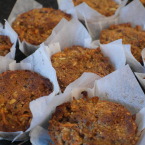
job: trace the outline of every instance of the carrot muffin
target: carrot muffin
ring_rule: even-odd
[[[59,10],[58,10],[51,8],[42,8],[38,9],[34,9],[22,14],[18,16],[14,22],[12,24],[13,29],[17,32],[21,41],[25,40],[27,42],[34,45],[38,45],[45,41],[50,34],[51,34],[52,30],[59,22],[63,17],[69,20],[71,19],[71,15],[65,13]]]
[[[112,65],[110,63],[108,58],[103,56],[102,52],[101,52],[100,48],[94,49],[84,48],[80,46],[71,46],[73,47],[66,48],[61,52],[55,53],[57,54],[52,55],[51,60],[52,60],[52,64],[56,71],[58,79],[58,81],[62,90],[62,91],[72,82],[77,79],[85,72],[90,72],[95,73],[102,77],[105,76],[114,71],[114,69]]]
[[[53,87],[51,82],[46,78],[45,78],[34,72],[33,72],[26,70],[18,70],[14,71],[8,71],[1,74],[0,75],[0,125],[0,131],[9,132],[22,131],[20,130],[24,131],[29,127],[32,116],[31,111],[30,113],[29,105],[30,101],[31,101],[42,96],[44,96],[48,95],[53,91]]]
[[[140,26],[137,26],[134,28],[130,26],[132,25],[127,23],[125,24],[112,25],[107,29],[103,30],[100,35],[100,41],[102,44],[106,44],[110,42],[114,41],[118,39],[122,39],[124,44],[131,44],[131,51],[134,57],[140,62],[142,62],[141,53],[142,49],[145,48],[145,31],[142,30]]]
[[[100,13],[105,16],[110,16],[114,14],[115,14],[115,12],[119,6],[117,3],[112,0],[73,0],[75,6],[80,4],[84,2],[88,4],[88,6],[89,6],[94,9]]]
[[[49,121],[49,126],[48,128],[49,134],[51,138],[55,145],[95,145],[135,145],[137,142],[138,138],[136,134],[137,134],[137,126],[134,118],[128,110],[123,106],[117,103],[106,101],[99,100],[98,97],[89,98],[85,96],[85,97],[82,98],[77,100],[74,99],[72,102],[68,102],[56,107],[55,113],[53,114],[51,119]]]
[[[10,52],[10,48],[12,47],[12,44],[8,36],[0,35],[0,56],[4,56]]]

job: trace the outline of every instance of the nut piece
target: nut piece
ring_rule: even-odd
[[[15,99],[11,99],[9,103],[10,104],[12,104],[16,102],[16,100]]]

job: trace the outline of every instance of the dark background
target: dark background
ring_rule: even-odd
[[[0,23],[4,24],[4,19],[7,19],[16,1],[17,0],[0,0]],[[56,9],[58,8],[57,4],[57,0],[35,0],[38,2],[44,6],[42,7],[51,7]],[[12,143],[8,141],[2,140],[1,142],[0,140],[0,145],[30,145],[32,144],[28,141],[24,143],[16,142]],[[22,60],[25,57],[19,50],[18,48],[17,51],[16,60],[18,61]],[[133,0],[128,0],[131,1]]]

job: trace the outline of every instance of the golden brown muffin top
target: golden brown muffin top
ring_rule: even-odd
[[[84,2],[88,4],[90,7],[94,9],[100,13],[105,16],[110,16],[114,14],[115,14],[115,12],[119,6],[117,3],[112,0],[73,0],[75,6],[80,4]]]
[[[98,97],[89,98],[87,97],[83,97],[83,98],[76,100],[75,99],[71,102],[68,102],[56,107],[55,113],[53,114],[51,120],[50,118],[49,124],[48,131],[49,129],[49,134],[53,142],[57,145],[65,145],[63,144],[70,145],[135,145],[137,141],[138,138],[136,134],[137,132],[137,126],[135,122],[134,118],[128,110],[123,106],[117,103],[106,101],[99,100]]]
[[[0,75],[0,125],[0,131],[10,132],[17,131],[24,131],[29,127],[31,119],[32,119],[32,115],[30,111],[29,106],[30,101],[31,101],[42,96],[45,96],[50,94],[53,90],[53,86],[49,79],[45,78],[34,72],[33,72],[26,70],[18,70],[16,71],[8,71],[1,74]]]
[[[140,1],[145,7],[145,0],[140,0]]]
[[[90,72],[95,73],[102,77],[114,71],[114,69],[109,60],[107,57],[104,57],[100,49],[101,48],[94,49],[84,48],[80,46],[71,46],[73,47],[66,48],[61,52],[55,53],[57,54],[52,55],[51,60],[52,60],[52,64],[56,71],[60,87],[61,87],[62,91],[72,82],[79,78],[84,72]]]
[[[145,31],[142,30],[140,26],[136,26],[134,29],[131,25],[131,24],[126,23],[126,24],[111,25],[108,29],[105,29],[101,31],[100,37],[100,41],[102,44],[106,44],[116,40],[118,39],[122,39],[123,40],[123,44],[131,44],[131,51],[134,57],[140,62],[142,62],[141,53],[142,49],[145,48]]]
[[[12,24],[13,29],[17,32],[21,41],[25,40],[27,42],[34,45],[38,45],[45,41],[51,33],[53,28],[57,25],[62,18],[67,18],[65,19],[69,20],[71,19],[71,15],[65,13],[60,10],[58,10],[51,8],[42,8],[38,9],[34,9],[22,14],[18,16]]]
[[[12,47],[12,44],[9,37],[8,36],[0,35],[0,56],[4,56],[8,53],[10,52],[10,48]]]

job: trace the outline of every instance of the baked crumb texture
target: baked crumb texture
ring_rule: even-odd
[[[9,37],[8,36],[0,35],[0,56],[4,56],[10,52],[10,48],[12,47],[12,44]]]
[[[103,56],[103,55],[101,52],[100,48],[94,49],[84,48],[80,46],[71,46],[73,47],[66,48],[61,52],[55,53],[57,54],[52,55],[51,60],[52,60],[52,64],[56,71],[58,79],[58,81],[62,91],[72,82],[79,78],[84,72],[90,72],[95,73],[100,76],[102,77],[114,71],[114,69],[112,65],[110,63],[108,58]]]
[[[71,15],[65,13],[59,10],[58,10],[51,8],[43,8],[39,9],[34,9],[22,14],[18,16],[12,24],[13,29],[17,32],[21,41],[25,40],[27,42],[34,45],[38,45],[45,41],[51,33],[53,28],[57,25],[62,18],[67,18],[65,19],[69,20],[71,19]]]
[[[108,101],[104,101],[98,100],[98,97],[95,97],[91,98],[82,98],[78,100],[73,100],[72,102],[68,102],[61,105],[57,107],[55,112],[52,116],[51,120],[49,122],[49,134],[54,144],[59,145],[135,145],[138,139],[137,135],[136,134],[137,130],[137,126],[133,117],[129,111],[123,106],[117,103],[110,102]]]
[[[89,6],[94,9],[100,13],[105,16],[110,16],[114,14],[115,14],[115,12],[119,6],[117,3],[112,0],[73,0],[75,6],[80,4],[84,2],[88,4],[88,6]]]
[[[48,95],[53,91],[53,87],[51,82],[46,78],[45,78],[34,72],[33,72],[26,70],[18,70],[16,71],[8,71],[1,74],[0,75],[0,125],[0,131],[10,132],[17,131],[24,131],[29,127],[32,116],[32,115],[29,109],[29,102],[33,100],[42,96]]]
[[[116,40],[118,39],[122,39],[123,40],[123,44],[131,44],[131,51],[133,55],[138,61],[142,63],[142,59],[141,54],[142,49],[145,48],[145,31],[142,30],[140,26],[136,26],[134,29],[131,25],[132,24],[125,23],[127,24],[111,25],[108,29],[102,30],[102,31],[100,35],[100,41],[102,44],[106,44]]]

